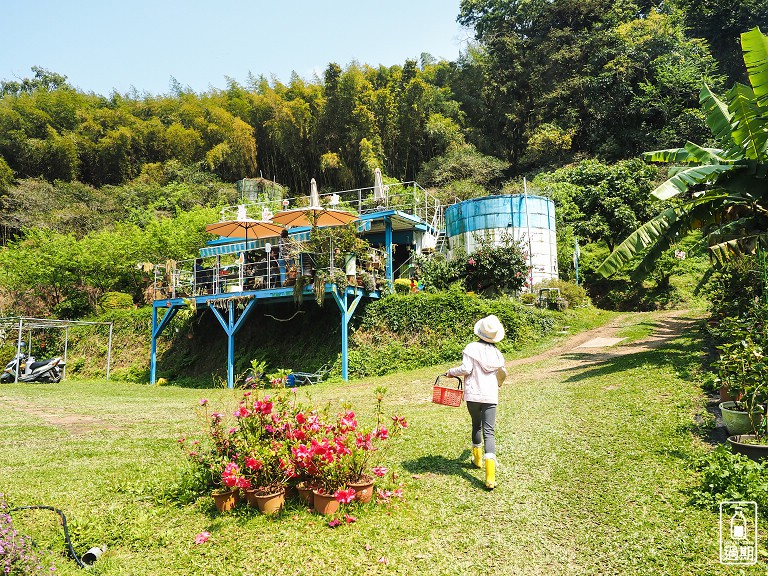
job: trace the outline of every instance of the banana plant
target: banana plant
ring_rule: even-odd
[[[732,255],[753,252],[759,247],[768,249],[768,37],[755,28],[740,35],[750,86],[737,83],[726,93],[724,102],[706,86],[700,92],[700,102],[719,148],[705,148],[688,141],[682,148],[652,151],[644,154],[645,161],[672,163],[668,179],[650,194],[661,201],[675,199],[676,205],[665,210],[634,232],[616,248],[597,270],[605,277],[612,275],[645,250],[644,258],[635,268],[634,276],[640,277],[650,271],[656,258],[680,237],[691,230],[701,229],[707,241],[712,259],[721,263]]]

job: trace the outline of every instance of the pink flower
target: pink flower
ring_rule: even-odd
[[[382,477],[388,472],[387,468],[383,466],[375,466],[372,470],[375,476]]]
[[[392,496],[392,492],[387,490],[377,489],[377,493],[376,495],[378,500],[384,502],[388,502],[390,501]]]
[[[405,418],[405,417],[394,415],[393,414],[392,419],[394,423],[402,428],[407,428],[407,422]]]
[[[177,443],[182,444],[186,441],[186,438],[184,437],[179,437],[181,438],[177,439]]]
[[[346,490],[339,490],[334,494],[334,498],[339,502],[343,504],[348,504],[354,499],[355,491],[353,488],[350,488]]]
[[[240,405],[236,411],[234,412],[234,416],[238,418],[242,418],[247,417],[251,415],[251,411],[243,405]]]
[[[381,440],[385,440],[389,437],[389,433],[387,428],[383,426],[374,431],[374,435],[375,437]]]
[[[200,406],[204,406],[208,405],[209,401],[205,398],[201,398],[199,401]]]
[[[243,477],[239,477],[236,482],[237,487],[247,490],[251,488],[251,483],[249,479]]]
[[[403,489],[399,488],[400,489],[397,489],[392,492],[392,496],[399,498],[402,498],[403,496]]]
[[[196,535],[194,542],[197,545],[203,544],[203,543],[207,542],[211,535],[208,531],[203,531]]]
[[[222,418],[222,414],[217,412],[215,412],[211,414],[211,418],[214,422],[219,422]]]
[[[355,430],[357,426],[357,421],[356,421],[354,412],[350,411],[347,411],[340,421],[340,426],[343,431],[351,430]]]
[[[368,433],[364,435],[358,433],[356,436],[355,441],[357,448],[368,451],[373,449],[373,445],[371,441],[371,435],[372,434]]]
[[[295,459],[302,460],[309,458],[311,458],[311,454],[310,450],[307,446],[303,444],[298,445],[293,447],[292,452]]]
[[[263,463],[255,458],[251,457],[247,457],[245,461],[245,467],[255,472],[261,469],[263,465]]]
[[[254,410],[259,413],[265,416],[270,415],[272,411],[273,403],[266,396],[263,400],[257,400],[254,404]]]
[[[303,425],[306,421],[306,418],[303,413],[299,412],[296,416],[296,420],[299,425]]]
[[[383,556],[378,559],[378,563],[380,563],[386,565],[389,563],[386,557]]]
[[[345,514],[344,518],[345,518],[346,523],[352,523],[356,522],[357,518],[348,514]]]
[[[328,522],[328,526],[332,528],[334,528],[340,525],[341,523],[341,521],[340,520],[336,518]]]

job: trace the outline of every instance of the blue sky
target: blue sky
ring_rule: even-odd
[[[114,90],[123,94],[133,86],[140,92],[168,94],[171,77],[197,92],[226,87],[226,76],[245,84],[249,71],[288,82],[292,70],[309,81],[332,61],[344,66],[353,60],[372,65],[402,64],[406,58],[418,58],[423,51],[453,61],[465,49],[472,32],[456,24],[460,0],[328,0],[321,2],[306,0],[216,0],[7,0],[1,2],[0,33],[0,79],[7,80],[29,77],[33,65],[66,75],[70,84],[84,91],[107,95]]]

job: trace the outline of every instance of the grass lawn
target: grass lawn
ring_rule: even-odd
[[[227,390],[206,391],[99,381],[9,385],[0,388],[0,489],[13,505],[44,504],[61,507],[68,516],[76,550],[81,553],[92,545],[106,544],[109,550],[90,572],[98,575],[346,574],[738,574],[718,564],[718,519],[715,513],[690,506],[687,491],[695,480],[693,461],[705,449],[696,422],[707,418],[695,368],[702,345],[693,332],[655,349],[613,358],[574,354],[516,367],[501,393],[497,426],[499,487],[491,492],[484,490],[481,471],[469,467],[469,418],[466,411],[430,404],[432,380],[445,366],[343,384],[331,383],[299,389],[298,396],[318,403],[352,401],[361,421],[372,418],[374,386],[387,385],[386,409],[408,417],[407,433],[393,440],[388,457],[404,485],[405,499],[389,505],[372,505],[352,511],[358,522],[330,529],[325,520],[292,503],[277,519],[244,508],[219,516],[209,496],[184,505],[163,498],[186,464],[176,442],[179,436],[200,436],[195,407],[203,394],[216,406],[228,406],[234,398]],[[54,515],[44,512],[15,515],[17,527],[32,534],[43,545],[63,549]],[[54,561],[60,574],[80,573],[73,561],[57,556]],[[194,536],[205,529],[213,534],[206,544],[195,546]],[[636,324],[648,323],[649,315],[637,315]]]

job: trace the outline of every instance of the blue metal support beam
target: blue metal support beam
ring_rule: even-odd
[[[341,329],[342,351],[342,379],[348,381],[348,324],[355,312],[356,308],[362,297],[363,292],[355,288],[346,287],[340,297],[335,288],[331,291],[338,307],[341,313]],[[348,305],[348,295],[354,295],[355,297],[352,302]]]
[[[385,272],[386,278],[391,284],[394,280],[393,275],[393,230],[391,217],[385,217],[385,238],[386,260],[386,265]]]
[[[225,319],[221,312],[213,305],[210,308],[227,335],[227,384],[228,388],[234,388],[234,359],[235,335],[240,329],[254,308],[257,300],[251,298],[246,305],[245,308],[238,318],[236,317],[235,302],[231,300],[227,302],[227,318]]]
[[[180,307],[176,306],[169,308],[163,317],[158,323],[158,313],[159,307],[153,305],[152,318],[151,353],[150,366],[150,383],[155,385],[156,378],[157,344],[157,339],[160,334],[173,318]]]

